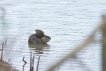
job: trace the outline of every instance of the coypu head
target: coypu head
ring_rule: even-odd
[[[44,37],[44,32],[42,30],[36,29],[35,31],[37,35],[37,36],[41,38],[42,37]]]
[[[42,36],[42,43],[45,44],[51,40],[52,39],[48,36],[46,35],[45,34],[43,38]]]

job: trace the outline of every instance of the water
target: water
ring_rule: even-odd
[[[57,61],[63,56],[67,54],[67,52],[72,51],[76,45],[77,45],[86,39],[91,33],[99,24],[101,19],[101,15],[105,12],[106,5],[106,1],[105,0],[99,1],[101,0],[91,0],[87,1],[83,0],[79,1],[75,0],[38,0],[25,0],[27,1],[21,0],[12,0],[10,1],[4,0],[0,2],[0,6],[4,7],[6,11],[5,24],[0,24],[0,35],[1,43],[7,39],[7,44],[4,50],[4,59],[8,61],[8,58],[12,65],[14,66],[21,71],[22,71],[23,67],[21,66],[25,64],[24,63],[22,60],[24,56],[25,58],[25,59],[28,63],[26,64],[24,69],[25,71],[29,71],[29,65],[30,59],[29,61],[30,56],[30,52],[31,50],[34,54],[35,53],[35,67],[36,69],[37,58],[39,57],[36,55],[41,55],[39,70],[40,71],[46,71],[48,67],[52,65],[53,63]],[[78,60],[76,60],[74,59],[65,61],[60,67],[59,65],[59,71],[84,71],[89,69],[93,71],[100,71],[101,69],[101,46],[100,42],[96,42],[89,45],[79,53],[78,52],[77,58],[78,56]],[[34,30],[37,29],[42,29],[45,33],[45,34],[50,36],[51,37],[51,41],[47,44],[50,46],[40,46],[42,50],[43,47],[44,49],[39,52],[34,52],[37,51],[33,48],[29,48],[28,41],[27,43],[28,38],[31,34],[35,33]],[[97,39],[100,40],[100,34],[99,32],[96,36]],[[86,66],[82,68],[81,66],[82,66]],[[0,10],[0,14],[2,13]]]

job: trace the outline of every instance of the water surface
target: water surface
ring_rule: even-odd
[[[46,71],[48,67],[52,65],[53,63],[57,61],[63,56],[67,54],[67,52],[71,51],[75,48],[73,47],[84,41],[99,24],[101,19],[101,14],[105,11],[106,5],[106,1],[104,0],[103,1],[97,0],[91,0],[87,1],[83,0],[79,1],[75,0],[48,0],[35,0],[28,0],[24,1],[20,0],[12,0],[10,1],[4,0],[0,2],[0,5],[5,8],[6,12],[5,20],[5,24],[3,24],[1,20],[0,25],[0,41],[1,43],[7,39],[7,45],[5,46],[4,53],[4,59],[8,61],[8,58],[12,65],[14,66],[21,71],[22,71],[23,68],[22,67],[24,63],[22,60],[23,57],[25,57],[25,59],[28,63],[25,66],[25,71],[29,71],[29,66],[30,60],[29,60],[31,50],[34,54],[35,58],[35,69],[39,54],[41,56],[39,68],[39,71]],[[78,59],[77,60],[73,59],[65,61],[60,67],[59,65],[59,71],[86,71],[84,70],[100,71],[101,69],[101,46],[100,42],[96,42],[86,46],[88,47],[84,49],[77,55]],[[29,47],[28,42],[27,43],[28,38],[31,34],[35,33],[34,30],[36,29],[42,29],[45,33],[45,34],[50,36],[51,37],[51,41],[49,42],[47,46],[38,45],[37,48]],[[99,32],[96,36],[96,38],[100,39],[101,36]],[[85,67],[82,68],[83,64]],[[82,66],[81,64],[82,62]]]

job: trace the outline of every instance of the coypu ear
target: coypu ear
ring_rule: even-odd
[[[35,32],[38,32],[39,30],[40,29],[36,29]]]
[[[35,31],[38,36],[40,37],[44,37],[44,32],[42,30],[36,29]]]

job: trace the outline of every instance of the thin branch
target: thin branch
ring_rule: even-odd
[[[75,47],[75,49],[69,53],[57,62],[48,69],[47,71],[52,71],[62,63],[66,60],[73,57],[74,56],[76,56],[74,55],[82,49],[86,47],[84,46],[86,46],[91,43],[94,39],[94,37],[97,31],[101,29],[104,25],[104,23],[101,23],[99,27],[97,27],[87,39],[81,44]]]
[[[8,39],[7,38],[4,44],[6,45]]]
[[[21,67],[23,67],[22,70],[24,71],[24,68],[27,62],[24,60],[24,56],[23,59],[24,65]]]
[[[24,59],[26,57],[23,57],[23,59],[24,65],[27,63]]]

